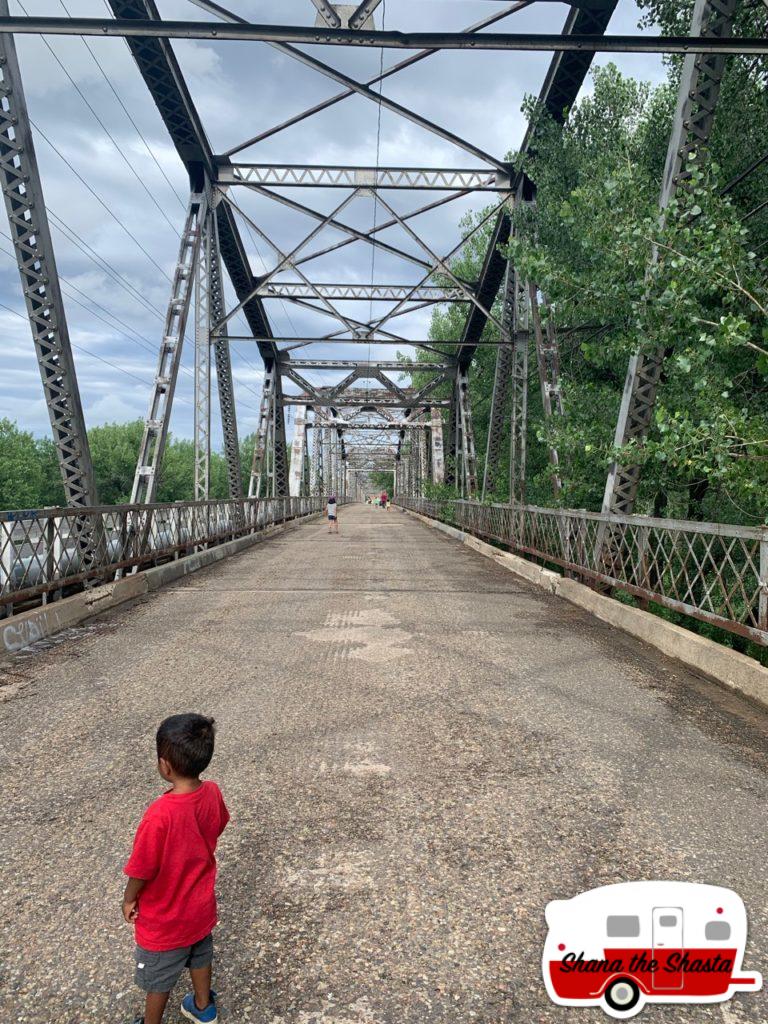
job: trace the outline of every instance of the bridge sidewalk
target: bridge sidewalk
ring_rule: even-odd
[[[162,791],[152,760],[153,731],[165,714],[200,710],[216,717],[220,736],[211,776],[220,782],[234,817],[220,844],[219,968],[222,1020],[268,1024],[450,1024],[605,1020],[601,1011],[565,1010],[549,1005],[539,978],[545,903],[594,885],[635,878],[671,877],[732,885],[750,909],[750,942],[744,967],[768,972],[768,904],[763,845],[768,819],[765,715],[395,509],[341,508],[341,534],[330,537],[321,522],[309,523],[13,659],[0,683],[2,828],[3,1011],[7,1018],[30,1024],[130,1021],[139,1001],[132,984],[131,937],[120,918],[121,868],[143,806]],[[764,998],[755,996],[721,1007],[647,1009],[654,1021],[765,1021]]]

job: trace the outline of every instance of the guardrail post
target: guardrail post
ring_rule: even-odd
[[[14,523],[5,521],[0,524],[0,592],[8,592],[12,591],[13,575],[13,567],[15,560],[15,550],[12,538]]]
[[[55,521],[53,517],[49,517],[46,522],[45,530],[46,538],[45,572],[44,579],[45,584],[50,584],[55,579],[56,554],[55,550],[56,538]],[[51,598],[49,592],[44,592],[42,599],[44,604],[48,602]]]

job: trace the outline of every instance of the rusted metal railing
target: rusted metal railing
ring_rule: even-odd
[[[397,504],[518,552],[558,566],[587,583],[607,586],[722,628],[768,647],[768,528],[633,516],[616,516],[577,510],[398,497]]]
[[[60,508],[0,512],[0,614],[9,615],[15,606],[55,596],[78,585],[91,585],[115,578],[116,573],[137,570],[263,530],[270,527],[323,509],[324,497],[287,497],[263,499],[193,501],[164,504],[105,506],[82,508]]]

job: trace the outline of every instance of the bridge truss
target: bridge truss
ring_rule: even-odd
[[[461,497],[504,496],[521,503],[525,495],[525,448],[529,359],[533,355],[546,416],[565,416],[559,377],[558,329],[536,282],[525,280],[505,255],[519,207],[535,202],[535,189],[523,170],[382,93],[384,81],[446,49],[547,49],[554,52],[539,102],[561,124],[580,91],[595,51],[686,52],[660,201],[662,212],[685,180],[688,161],[705,153],[727,53],[767,53],[766,40],[732,39],[731,27],[738,0],[696,0],[689,38],[607,36],[616,0],[574,1],[560,34],[543,36],[506,31],[518,11],[550,0],[502,2],[462,32],[404,33],[377,29],[380,0],[343,5],[311,0],[306,9],[315,26],[255,26],[212,0],[190,0],[208,16],[205,21],[165,22],[153,0],[108,0],[114,19],[10,18],[6,0],[0,0],[0,164],[3,192],[68,503],[74,507],[98,504],[64,308],[12,32],[123,35],[190,178],[189,199],[133,486],[132,503],[153,502],[168,431],[186,324],[192,317],[195,349],[195,497],[209,498],[212,362],[216,372],[230,498],[365,494],[376,471],[393,472],[395,492],[411,498],[423,494],[427,482],[454,484]],[[213,152],[172,48],[170,38],[252,39],[339,84],[341,91],[222,153]],[[406,120],[462,153],[455,167],[281,164],[242,160],[239,155],[356,95]],[[229,342],[235,338],[254,342],[264,363],[264,381],[250,475],[242,480]],[[619,445],[647,434],[666,353],[660,352],[632,357],[615,437]],[[478,466],[469,388],[476,348],[491,343],[498,349],[484,465]],[[449,251],[436,252],[421,227],[424,217],[476,194],[485,206]],[[360,82],[315,55],[315,45],[382,48],[381,71]],[[465,311],[460,341],[414,338],[403,324],[438,303]],[[278,242],[249,210],[243,196],[279,206],[309,221],[309,229],[290,247]],[[334,324],[310,336],[274,337],[268,314],[269,303],[279,299]],[[371,280],[324,280],[316,269],[325,257],[355,245],[370,257]],[[604,512],[633,512],[640,467],[614,465],[606,484]],[[456,256],[483,229],[490,237],[478,279],[466,280],[456,269]],[[271,249],[272,266],[255,275],[240,234],[243,225]],[[370,357],[373,345],[427,352],[418,364]],[[367,359],[314,357],[320,345],[368,346]],[[395,282],[375,278],[376,256],[397,260],[402,272]],[[356,227],[355,206],[373,197],[374,217],[370,228]],[[549,449],[553,492],[560,490],[558,452]],[[385,68],[384,51],[406,48],[408,55]],[[243,314],[250,334],[232,335],[232,320]],[[535,130],[530,126],[520,148],[523,155],[535,146]],[[286,413],[295,413],[290,451],[287,444]],[[409,244],[393,244],[389,228]],[[98,543],[86,530],[82,545]],[[503,22],[504,32],[486,31]]]

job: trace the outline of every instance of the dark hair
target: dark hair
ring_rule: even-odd
[[[176,773],[186,778],[195,778],[208,766],[212,758],[214,750],[215,723],[213,718],[191,713],[169,716],[161,724],[156,734],[157,756],[166,760]]]

